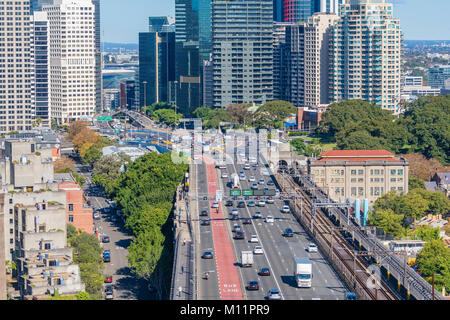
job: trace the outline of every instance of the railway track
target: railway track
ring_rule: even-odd
[[[354,250],[343,236],[340,229],[336,227],[321,209],[317,209],[313,217],[311,212],[312,204],[311,197],[289,176],[277,174],[276,177],[283,182],[281,185],[283,192],[290,193],[294,192],[296,196],[301,196],[302,202],[300,203],[296,200],[290,202],[291,210],[296,218],[315,239],[324,253],[328,256],[329,260],[341,274],[347,283],[362,300],[399,300],[397,294],[379,277],[379,281],[375,282],[375,277],[369,271],[369,264],[362,259],[361,255],[356,254]],[[310,229],[311,219],[313,219],[313,230]]]

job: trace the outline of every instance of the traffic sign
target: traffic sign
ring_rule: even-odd
[[[268,190],[264,190],[264,196],[275,196],[276,194],[276,190],[274,189],[270,189]]]
[[[253,195],[256,196],[264,196],[264,191],[266,190],[254,190]]]
[[[230,196],[241,196],[241,190],[230,190]]]
[[[113,120],[111,116],[99,116],[97,120],[98,121],[111,121]]]
[[[243,190],[243,196],[252,196],[254,195],[254,191],[252,190]]]

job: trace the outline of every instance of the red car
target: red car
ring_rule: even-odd
[[[108,276],[106,277],[104,282],[107,283],[112,283],[113,279],[112,281],[112,276]]]
[[[256,281],[251,281],[248,283],[247,290],[259,290],[259,283]]]

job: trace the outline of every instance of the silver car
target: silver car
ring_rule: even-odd
[[[282,300],[281,294],[279,290],[275,289],[272,289],[271,291],[270,289],[267,296],[268,300]]]

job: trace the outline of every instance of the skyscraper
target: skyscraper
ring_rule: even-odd
[[[450,80],[450,65],[436,65],[428,69],[428,85],[432,87],[433,88],[443,88],[445,87],[445,83],[449,78]]]
[[[283,4],[284,0],[273,0],[273,21],[276,22],[283,22]]]
[[[31,13],[33,13],[37,11],[42,11],[43,6],[52,4],[54,0],[30,0],[30,7]]]
[[[384,109],[390,110],[395,113],[399,113],[402,37],[399,19],[393,18],[393,5],[383,0],[351,0],[341,7],[340,19],[336,25],[331,28],[330,41],[329,94],[330,102],[336,102],[349,99],[360,99],[375,103]]]
[[[273,5],[272,0],[249,0],[245,1],[235,0],[213,0],[212,5],[213,63],[214,89],[213,95],[214,107],[225,108],[231,104],[250,103],[262,104],[273,99]]]
[[[52,118],[56,119],[59,123],[70,122],[95,115],[97,99],[97,64],[95,10],[95,6],[91,0],[55,0],[52,5],[44,6],[43,10],[47,12],[49,22],[50,46],[50,97]]]
[[[286,55],[285,59],[286,59],[284,71],[286,74],[286,86],[280,99],[288,101],[298,107],[304,106],[304,82],[305,72],[304,67],[305,45],[305,25],[303,24],[293,24],[286,27]]]
[[[139,106],[142,107],[146,105],[150,105],[156,102],[171,102],[174,100],[170,95],[174,95],[173,84],[175,80],[175,32],[170,32],[170,27],[167,17],[150,17],[150,32],[139,33]]]
[[[285,100],[288,95],[286,91],[289,89],[288,80],[288,75],[287,71],[289,67],[289,63],[290,61],[288,52],[288,48],[286,42],[286,28],[289,26],[295,25],[294,23],[280,22],[274,21],[273,26],[273,100]]]
[[[304,69],[305,75],[304,79],[305,95],[305,107],[324,105],[329,103],[328,92],[329,62],[329,36],[331,27],[337,23],[339,18],[336,14],[316,13],[308,19],[305,28],[305,50]]]
[[[96,112],[100,113],[102,110],[102,105],[103,105],[102,101],[103,97],[102,92],[102,73],[103,65],[102,61],[101,40],[101,25],[100,12],[101,14],[100,7],[100,0],[92,0],[93,5],[94,3],[95,11],[94,17],[95,21],[95,87],[96,91],[95,95],[96,103]]]
[[[319,11],[319,0],[283,0],[283,22],[293,22],[295,23],[300,22],[304,22],[314,13]]]
[[[0,14],[2,18],[0,21],[0,59],[2,63],[0,70],[0,133],[6,133],[12,131],[16,131],[31,130],[33,121],[35,116],[35,108],[33,86],[34,88],[34,72],[32,52],[32,31],[30,25],[30,8],[28,0],[17,0],[8,4],[4,1],[0,7]],[[14,22],[11,21],[13,16]]]
[[[49,58],[49,31],[48,20],[46,12],[37,11],[33,13],[32,21],[33,33],[33,48],[35,75],[35,102],[36,110],[35,112],[36,118],[41,118],[43,126],[51,126],[50,102],[49,97],[50,78],[49,71],[50,73]]]

